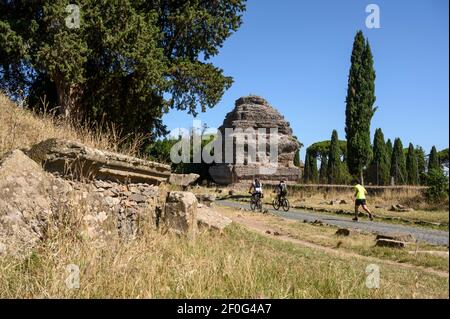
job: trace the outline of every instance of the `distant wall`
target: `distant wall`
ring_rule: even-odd
[[[291,192],[320,193],[328,193],[332,192],[341,193],[348,193],[354,191],[354,186],[350,185],[340,185],[318,184],[299,184],[291,182],[287,182],[289,188]],[[370,195],[376,195],[384,193],[388,191],[391,192],[398,192],[407,193],[409,192],[417,194],[419,192],[428,188],[425,186],[408,186],[405,185],[401,186],[364,186]],[[246,180],[233,185],[227,186],[236,190],[243,190],[248,189],[252,181],[250,180]],[[276,186],[279,183],[276,181],[262,181],[264,189],[270,189]]]

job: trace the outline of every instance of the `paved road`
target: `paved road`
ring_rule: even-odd
[[[288,219],[312,222],[316,220],[319,220],[327,224],[343,228],[356,229],[368,232],[389,235],[387,234],[400,233],[411,234],[419,241],[426,242],[431,244],[444,245],[448,246],[449,242],[449,232],[423,228],[406,226],[404,225],[392,224],[374,221],[375,222],[365,221],[354,222],[348,217],[336,216],[325,214],[318,212],[295,209],[291,209],[289,212],[277,211],[267,205],[264,206],[273,214]],[[215,202],[219,205],[237,208],[249,208],[249,204],[223,200]]]

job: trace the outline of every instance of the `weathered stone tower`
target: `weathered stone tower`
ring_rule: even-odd
[[[252,180],[256,177],[268,181],[278,181],[282,179],[289,181],[299,181],[301,173],[300,169],[294,166],[293,162],[296,151],[300,148],[297,140],[293,138],[290,125],[279,112],[264,99],[257,96],[240,97],[235,103],[235,108],[229,113],[226,116],[222,126],[219,129],[222,135],[223,145],[222,149],[224,153],[228,150],[224,142],[229,138],[232,142],[233,155],[231,162],[225,159],[226,155],[223,154],[223,162],[216,164],[210,168],[210,175],[216,183],[226,185]],[[238,155],[236,143],[237,138],[236,133],[239,129],[245,132],[252,131],[266,132],[267,144],[271,144],[276,136],[277,153],[275,158],[268,162],[268,157],[272,154],[269,146],[262,152],[258,149],[256,157],[254,161],[248,161],[249,147],[245,146],[242,153],[244,161]],[[257,138],[261,139],[259,134]]]

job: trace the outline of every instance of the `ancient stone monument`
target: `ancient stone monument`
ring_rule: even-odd
[[[227,114],[223,123],[219,130],[222,136],[222,163],[217,163],[210,168],[210,175],[216,183],[226,185],[251,180],[256,177],[268,181],[278,181],[282,179],[289,181],[299,181],[301,173],[300,169],[294,166],[294,156],[300,146],[298,141],[293,137],[290,125],[279,112],[264,99],[257,96],[240,97],[235,103],[235,108]],[[256,158],[251,158],[251,143],[244,145],[243,149],[238,146],[237,140],[242,141],[242,136],[248,142],[256,140]],[[270,149],[272,144],[277,146],[275,158],[273,158],[274,151]],[[264,132],[263,135],[248,133],[253,132]],[[232,140],[231,148],[228,142]],[[260,143],[266,145],[261,148]],[[231,149],[233,154],[229,156]]]

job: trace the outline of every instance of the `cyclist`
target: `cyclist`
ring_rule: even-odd
[[[281,180],[279,184],[277,185],[276,190],[277,196],[277,200],[280,204],[281,202],[281,200],[286,197],[287,193],[287,186],[284,180]]]
[[[263,196],[262,184],[259,180],[258,178],[255,178],[251,185],[249,189],[249,193],[252,194],[252,197],[259,196],[259,198],[262,198]]]

